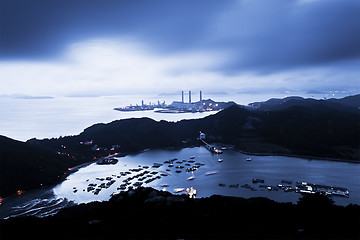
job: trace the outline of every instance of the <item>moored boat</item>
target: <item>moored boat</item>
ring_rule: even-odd
[[[194,180],[195,178],[195,176],[191,175],[193,176],[191,176],[186,180]]]
[[[176,193],[178,193],[184,191],[184,188],[175,188],[174,191]]]
[[[213,175],[219,172],[217,170],[213,170],[211,171],[207,171],[205,175]]]

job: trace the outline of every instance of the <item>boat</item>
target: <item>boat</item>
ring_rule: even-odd
[[[217,170],[213,170],[211,171],[207,171],[205,175],[213,175],[219,172]]]
[[[117,163],[118,161],[117,159],[113,158],[105,158],[101,159],[98,161],[97,162],[98,165],[113,165]]]
[[[153,168],[158,168],[164,164],[158,163],[154,163],[152,167]]]
[[[215,148],[214,147],[213,152],[217,154],[221,154],[224,152],[222,150]]]
[[[176,193],[178,193],[184,191],[184,188],[175,188],[174,191]]]
[[[190,159],[194,159],[195,157],[193,154],[190,158]]]
[[[246,161],[252,161],[252,160],[251,156],[250,158],[247,158]]]
[[[195,176],[191,175],[193,176],[191,176],[186,180],[194,180],[195,178]]]
[[[216,161],[221,162],[223,162],[223,160],[224,159],[220,158]]]
[[[258,183],[263,183],[266,181],[262,179],[252,179],[252,183],[255,183],[253,184]]]

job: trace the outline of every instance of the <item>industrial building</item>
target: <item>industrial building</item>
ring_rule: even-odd
[[[181,101],[173,101],[171,105],[166,105],[164,101],[162,104],[159,100],[157,104],[154,104],[149,103],[149,105],[145,104],[144,101],[141,102],[141,106],[135,105],[137,106],[131,106],[133,105],[118,108],[114,108],[114,110],[123,111],[143,111],[154,110],[159,113],[172,113],[195,112],[200,112],[207,111],[222,110],[222,105],[217,103],[210,99],[206,100],[201,99],[203,98],[202,91],[198,92],[200,93],[199,101],[195,102],[192,102],[192,92],[190,91],[186,92],[182,90],[181,97]],[[185,97],[186,94],[188,94],[188,102],[186,102]]]
[[[173,101],[173,102],[169,107],[170,109],[174,109],[188,111],[201,111],[203,110],[202,97],[202,91],[200,91],[200,98],[199,102],[192,102],[191,97],[192,97],[191,92],[192,91],[188,91],[188,102],[185,102],[185,96],[186,92],[182,91],[182,101]]]

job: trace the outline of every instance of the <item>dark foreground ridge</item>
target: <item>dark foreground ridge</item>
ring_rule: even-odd
[[[87,204],[82,204],[64,209],[54,216],[43,218],[29,217],[0,220],[1,239],[129,239],[133,238],[200,239],[224,239],[228,238],[237,239],[353,239],[359,239],[360,205],[349,205],[345,207],[333,205],[333,201],[324,196],[316,194],[303,196],[296,205],[291,203],[280,203],[264,198],[255,198],[247,199],[214,195],[208,198],[190,199],[185,195],[174,195],[168,192],[157,191],[151,188],[139,188],[113,196],[109,202],[94,202]]]

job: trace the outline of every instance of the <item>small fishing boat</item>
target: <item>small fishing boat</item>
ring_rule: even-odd
[[[250,158],[247,158],[246,161],[252,161],[252,160],[251,156]]]
[[[174,191],[176,193],[178,193],[184,191],[184,188],[175,188]]]
[[[221,162],[223,162],[223,160],[224,159],[220,158],[216,161]]]
[[[195,178],[195,176],[191,175],[193,176],[191,176],[186,180],[194,180]]]
[[[209,176],[207,175],[213,175],[219,172],[217,170],[213,170],[211,171],[207,171],[205,175]]]

